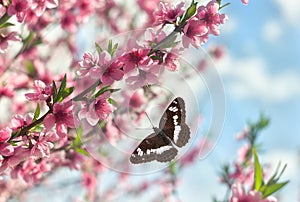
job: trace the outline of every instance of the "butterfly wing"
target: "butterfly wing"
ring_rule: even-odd
[[[170,104],[167,108],[162,117],[159,124],[159,129],[171,139],[176,146],[181,147],[182,147],[187,144],[188,141],[190,137],[190,130],[188,126],[185,122],[186,117],[185,104],[183,99],[179,97],[176,97]]]
[[[166,162],[170,161],[176,157],[178,150],[173,146],[171,142],[167,137],[162,134],[162,130],[158,133],[154,133],[145,138],[138,146],[131,155],[130,160],[131,163],[136,164],[148,162],[155,160],[159,161],[160,162]]]

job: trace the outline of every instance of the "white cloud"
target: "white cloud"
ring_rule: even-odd
[[[291,70],[285,70],[279,73],[275,74],[268,72],[267,66],[261,58],[256,58],[244,59],[240,60],[231,58],[228,56],[218,65],[221,74],[224,79],[225,83],[225,88],[226,92],[238,99],[257,99],[263,102],[268,102],[272,103],[281,102],[287,101],[295,97],[300,95],[300,76]]]
[[[275,0],[275,1],[277,4],[280,11],[287,21],[291,24],[298,27],[300,18],[300,1],[298,0],[292,0],[288,1],[284,0]]]
[[[271,43],[275,44],[283,35],[283,28],[281,23],[277,20],[273,20],[268,22],[264,25],[264,26],[262,30],[262,35],[263,39],[270,43]]]

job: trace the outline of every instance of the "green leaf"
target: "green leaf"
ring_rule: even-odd
[[[101,95],[105,92],[109,90],[110,86],[105,86],[99,90],[95,95],[95,98],[99,97]]]
[[[263,174],[260,162],[259,161],[257,154],[255,149],[253,149],[254,161],[254,186],[255,190],[259,191],[262,185],[264,185],[263,178]]]
[[[63,80],[62,79],[61,84],[55,100],[53,101],[56,102],[61,102],[64,98],[65,90],[66,86],[66,83],[67,77],[65,73]]]
[[[54,81],[52,81],[52,85],[53,97],[53,103],[55,103],[57,99],[57,89],[56,85]]]
[[[112,40],[109,40],[108,47],[107,51],[109,51],[107,52],[111,54],[112,50]]]
[[[108,98],[108,102],[113,105],[116,106],[117,106],[117,102],[113,99],[112,98]]]
[[[196,13],[197,5],[197,1],[195,4],[194,0],[193,0],[190,6],[187,10],[185,14],[183,19],[182,19],[181,23],[184,23]]]
[[[285,182],[273,184],[266,187],[262,195],[263,195],[263,198],[265,198],[270,195],[277,191],[287,184],[289,181],[285,181]]]
[[[1,17],[3,18],[0,18],[0,25],[4,24],[8,21],[6,20],[9,20],[11,16],[9,16],[6,12],[4,16]]]
[[[37,105],[37,106],[34,114],[33,121],[37,120],[40,114],[40,106],[38,102]]]
[[[85,149],[78,147],[74,149],[75,151],[85,156],[89,156],[89,154]]]
[[[106,121],[100,121],[99,124],[99,128],[104,128],[106,125]]]
[[[98,53],[99,54],[103,52],[103,50],[98,43],[95,42],[95,46]]]
[[[71,88],[66,88],[62,94],[62,99],[64,99],[70,95],[74,90],[74,87],[69,87]]]
[[[15,24],[7,22],[5,23],[0,25],[0,29],[2,28],[11,27],[9,26],[14,26]]]
[[[111,54],[112,57],[115,53],[118,47],[118,43],[114,44]]]
[[[220,10],[229,5],[231,4],[229,3],[227,3],[221,6],[220,4],[218,5],[220,5],[218,10]]]
[[[29,60],[25,60],[24,64],[27,71],[28,75],[33,76],[34,76],[36,71],[33,63]]]

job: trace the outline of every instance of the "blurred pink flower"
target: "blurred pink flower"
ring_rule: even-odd
[[[22,22],[24,20],[27,10],[29,6],[29,4],[28,0],[12,0],[12,2],[9,6],[7,12],[9,16],[16,14],[16,15],[18,22]]]
[[[3,96],[10,98],[14,97],[14,91],[13,87],[9,85],[9,86],[7,85],[5,86],[0,86],[0,98]]]
[[[3,127],[0,131],[0,142],[5,142],[9,140],[11,136],[12,130],[8,127],[4,128]]]
[[[61,20],[60,24],[61,22],[61,27],[65,30],[70,31],[68,32],[74,33],[77,29],[76,18],[77,16],[70,10],[61,10],[60,13]]]
[[[94,198],[97,185],[97,180],[95,175],[91,173],[86,173],[86,172],[82,174],[82,184],[87,190],[88,191],[88,195],[89,201],[93,201],[95,200]]]
[[[219,4],[214,0],[212,0],[205,6],[200,6],[197,10],[197,12],[196,17],[205,24],[210,34],[217,35],[219,35],[220,34],[219,27],[220,24],[224,24],[225,22],[228,18],[225,14],[219,14],[218,12],[219,8]]]
[[[46,8],[52,9],[53,8],[57,7],[58,5],[58,1],[56,0],[33,0],[33,2],[31,4],[31,8],[33,9],[37,16],[40,16],[45,12]]]
[[[184,47],[188,49],[190,42],[195,48],[199,48],[201,45],[202,44],[206,42],[207,37],[208,29],[204,22],[199,20],[195,18],[191,18],[185,26],[183,31],[185,35],[182,42]]]
[[[250,128],[247,126],[245,126],[242,132],[238,133],[236,137],[238,139],[236,140],[241,140],[249,138],[248,137],[250,132]]]
[[[261,193],[254,190],[252,190],[247,193],[246,193],[244,189],[240,183],[236,184],[233,184],[232,189],[232,196],[230,200],[230,202],[277,202],[277,199],[271,196],[268,197],[264,199],[262,199],[262,195]]]
[[[0,53],[5,53],[7,50],[8,46],[11,42],[12,41],[21,41],[21,38],[15,34],[17,33],[15,32],[11,32],[6,36],[2,34],[0,34]]]
[[[73,113],[73,103],[70,101],[66,101],[68,102],[56,103],[54,104],[53,109],[53,114],[49,114],[44,120],[43,122],[46,129],[48,132],[55,124],[56,126],[56,131],[58,135],[62,138],[66,136],[67,135],[68,127],[73,128],[75,128],[78,121]]]
[[[51,170],[50,165],[44,161],[37,163],[36,162],[33,158],[31,158],[29,159],[23,163],[22,167],[19,172],[19,175],[22,176],[25,181],[26,182],[31,184],[38,183],[45,172],[47,172]]]
[[[242,3],[246,5],[248,5],[249,1],[250,0],[241,0]]]
[[[35,93],[26,93],[25,96],[28,100],[36,101],[41,100],[47,100],[52,94],[52,85],[46,85],[43,81],[39,80],[35,80],[34,83],[34,89]]]
[[[250,150],[250,145],[248,144],[245,145],[239,148],[238,153],[237,162],[242,164],[243,163],[247,160],[246,158]],[[250,160],[249,158],[248,160]]]
[[[129,106],[133,108],[140,109],[142,105],[146,103],[147,99],[146,99],[144,94],[143,91],[139,90],[135,92],[130,98],[129,102]]]

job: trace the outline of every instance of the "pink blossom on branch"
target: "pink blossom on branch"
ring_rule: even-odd
[[[181,16],[185,11],[184,6],[184,2],[179,3],[176,7],[167,3],[164,3],[160,2],[159,6],[159,10],[154,14],[156,19],[153,25],[155,26],[160,25],[164,25],[168,23],[174,23],[178,20],[176,19]]]
[[[93,126],[97,124],[100,120],[106,120],[111,113],[112,113],[114,108],[113,107],[107,100],[107,98],[110,96],[107,94],[103,94],[97,98],[89,104],[85,104],[85,105],[80,111],[78,114],[79,118],[81,119],[86,118],[87,122],[91,125]]]
[[[43,81],[37,80],[35,81],[34,82],[34,87],[35,93],[26,93],[25,96],[28,100],[36,101],[41,100],[39,101],[46,100],[51,96],[52,92],[52,85],[46,85]]]
[[[8,15],[10,15],[11,16],[16,14],[16,15],[18,22],[22,22],[24,19],[26,15],[27,9],[29,8],[29,4],[28,0],[12,0],[12,2],[9,6],[7,11]]]
[[[68,102],[56,103],[54,104],[53,109],[53,113],[46,116],[46,117],[43,122],[46,129],[48,132],[55,124],[57,134],[62,138],[66,137],[68,127],[73,128],[75,128],[78,121],[74,114],[73,113],[73,103],[70,101],[66,101]]]
[[[12,130],[10,128],[6,127],[7,128],[2,128],[0,131],[0,143],[3,142],[5,142],[9,140],[11,136]]]
[[[145,66],[150,65],[154,62],[153,61],[148,55],[150,51],[150,49],[135,49],[135,48],[133,49],[127,53],[123,54],[119,59],[119,61],[124,63],[124,67],[123,68],[125,73],[126,73],[134,69],[135,67],[140,66]]]
[[[193,18],[189,20],[187,24],[184,28],[183,32],[184,32],[183,40],[182,42],[184,47],[187,48],[189,47],[189,44],[192,44],[195,48],[199,48],[202,44],[206,42],[207,38],[208,29],[204,22],[203,21],[199,21],[197,18]]]

